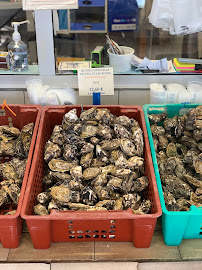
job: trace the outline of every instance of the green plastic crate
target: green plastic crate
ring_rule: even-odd
[[[167,113],[168,117],[173,117],[176,115],[182,115],[186,113],[190,109],[196,107],[201,104],[177,104],[155,105],[144,105],[143,107],[147,129],[150,145],[155,173],[159,194],[162,210],[162,224],[164,240],[165,244],[171,246],[175,246],[180,245],[183,239],[202,239],[202,207],[191,206],[190,211],[183,211],[179,212],[169,211],[166,209],[160,177],[154,145],[148,115],[151,114],[158,114],[163,112]]]

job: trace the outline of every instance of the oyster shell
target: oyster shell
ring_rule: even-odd
[[[104,140],[100,142],[100,145],[102,149],[110,151],[115,150],[118,148],[119,148],[119,147],[121,143],[119,139],[113,139],[109,141],[108,140]]]
[[[113,190],[118,191],[122,191],[122,185],[123,179],[117,177],[113,177],[108,181],[107,186],[108,187]]]
[[[68,203],[68,208],[69,206],[70,210],[79,211],[85,211],[91,207],[88,205],[87,205],[80,203]]]
[[[159,138],[159,148],[160,150],[164,150],[168,148],[167,147],[169,143],[167,137],[164,135],[160,135]]]
[[[80,117],[80,118],[82,121],[87,120],[93,119],[95,116],[95,112],[96,114],[97,108],[95,107],[93,107],[88,110],[81,112]]]
[[[172,142],[168,144],[166,151],[166,155],[169,157],[173,157],[177,156],[177,149],[175,143],[172,143]]]
[[[138,154],[135,146],[129,139],[122,139],[120,140],[121,144],[120,146],[122,151],[128,156],[134,156]]]
[[[132,210],[134,214],[140,215],[147,214],[150,212],[151,208],[151,202],[148,198],[147,200],[143,200],[140,206],[137,210]]]
[[[177,124],[177,120],[178,120],[177,116],[172,117],[174,118],[167,118],[163,121],[163,125],[166,130],[169,131],[174,130],[176,128]]]
[[[67,113],[64,115],[63,120],[64,121],[71,122],[69,123],[74,123],[78,121],[77,110],[78,109],[73,109],[71,110]]]
[[[97,134],[107,140],[111,140],[112,138],[113,130],[107,125],[103,125],[99,124],[98,129],[98,130]]]
[[[38,203],[43,204],[43,205],[47,203],[49,200],[49,194],[46,192],[41,192],[43,193],[39,193],[37,196],[37,199]]]
[[[84,179],[82,180],[89,180],[95,178],[99,175],[100,171],[100,168],[94,167],[90,167],[86,169],[85,169],[83,173],[83,177]]]
[[[164,193],[163,191],[164,197],[164,198],[167,210],[170,211],[179,211],[180,208],[179,207],[177,203],[175,198],[174,197],[168,190],[164,188]]]
[[[33,133],[34,129],[34,123],[30,123],[26,125],[22,128],[20,135],[20,138],[22,142],[24,152],[27,158],[27,156],[28,156],[31,143]]]
[[[65,172],[70,171],[70,169],[74,167],[77,164],[70,163],[66,161],[59,159],[52,159],[48,164],[48,165],[50,169],[50,170],[58,172]]]
[[[49,214],[49,213],[45,206],[41,205],[42,204],[38,204],[34,206],[34,212],[37,216],[38,215],[44,216]]]
[[[141,199],[140,195],[139,195],[135,193],[133,194],[131,194],[123,195],[123,209],[126,210],[129,208],[134,209],[132,210],[137,210],[139,207],[141,203]]]
[[[196,109],[196,121],[195,126],[196,124],[196,128],[201,129],[202,129],[202,107],[200,104]]]
[[[74,180],[78,181],[82,180],[83,177],[82,172],[82,167],[80,166],[74,166],[76,167],[72,167],[70,170],[70,173],[72,177],[72,179],[76,179]]]
[[[89,152],[91,153],[84,154],[82,155],[80,160],[80,164],[84,169],[91,166],[91,165],[93,158],[93,152]]]
[[[89,187],[88,186],[84,188],[82,193],[83,199],[82,198],[83,203],[88,205],[91,206],[95,205],[98,200],[96,193]]]
[[[92,206],[88,208],[87,211],[107,211],[107,209],[103,207],[100,207]]]
[[[17,211],[18,210],[13,210],[11,211],[7,212],[3,215],[15,215]]]
[[[145,176],[141,176],[143,177],[138,178],[134,181],[133,188],[134,192],[140,192],[147,188],[148,184],[149,186],[149,181],[147,177]]]
[[[121,197],[115,201],[114,210],[123,210],[123,197]]]
[[[97,207],[103,207],[107,209],[108,210],[112,210],[114,208],[115,204],[115,200],[102,200],[104,201],[100,201],[94,206]]]
[[[78,150],[76,145],[66,144],[64,146],[63,154],[63,158],[68,161],[69,160],[73,159],[77,156]]]
[[[102,149],[100,145],[96,145],[96,154],[97,158],[98,158],[103,162],[108,163],[109,161],[108,157],[108,153],[104,150]]]
[[[152,114],[148,115],[148,117],[151,123],[157,124],[164,120],[167,116],[167,114],[165,113],[162,113],[158,114]]]
[[[202,181],[199,180],[194,177],[191,176],[187,174],[184,174],[183,176],[183,180],[187,183],[194,188],[202,188]]]
[[[196,125],[195,126],[196,122],[196,109],[194,108],[192,109],[191,110],[187,112],[186,117],[185,124],[185,128],[187,131],[191,131],[195,129]]]
[[[52,209],[53,211],[53,209],[59,211],[60,210],[56,203],[53,201],[51,201],[48,206],[48,210],[50,213]]]
[[[109,192],[109,188],[108,187],[96,186],[94,187],[94,191],[95,191],[97,195],[100,200],[107,200],[111,199]]]
[[[94,186],[105,186],[106,185],[108,181],[107,177],[107,173],[101,172],[103,173],[99,174],[93,183]]]
[[[18,137],[20,134],[20,130],[17,128],[4,125],[0,126],[0,133],[5,134],[6,134],[10,135],[14,137]]]
[[[7,193],[13,202],[13,203],[17,205],[19,200],[20,194],[20,188],[15,184],[9,184],[11,185],[6,185],[2,186],[2,190],[3,188]]]
[[[15,142],[16,141],[12,140],[7,142],[3,141],[0,141],[0,155],[9,155],[14,156],[15,154]]]
[[[83,139],[96,136],[96,135],[98,131],[98,127],[96,126],[88,125],[84,125],[86,126],[83,126],[81,135],[80,135]]]
[[[194,167],[197,173],[202,174],[202,152],[198,157],[198,158],[194,160]]]
[[[50,141],[49,140],[46,144],[45,148],[44,159],[47,163],[51,161],[52,159],[59,158],[61,155],[61,149],[58,145],[53,143]]]
[[[156,124],[152,124],[154,125],[151,125],[151,131],[154,136],[164,135],[165,133],[165,129],[161,126],[157,126]]]
[[[120,138],[130,138],[130,132],[123,126],[119,124],[115,124],[114,127],[114,131],[117,137]]]
[[[80,152],[81,154],[85,154],[88,153],[93,152],[94,148],[94,145],[90,143],[86,143],[88,142],[84,143],[83,147],[82,147]]]
[[[134,142],[136,149],[136,155],[140,156],[141,158],[143,155],[144,149],[144,145],[143,134],[142,129],[139,127],[132,127],[131,132],[132,130],[132,138]]]
[[[198,196],[202,195],[202,188],[197,188],[195,192],[196,195]]]

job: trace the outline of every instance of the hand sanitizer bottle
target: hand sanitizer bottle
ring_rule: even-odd
[[[8,44],[8,65],[11,71],[24,71],[28,70],[28,65],[27,50],[27,46],[21,39],[20,33],[18,31],[18,26],[25,23],[29,23],[29,21],[27,19],[26,21],[18,22],[12,22],[11,24],[14,28],[14,32],[12,36],[13,40],[12,42]]]

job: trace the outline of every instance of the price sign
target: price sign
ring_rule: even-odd
[[[78,9],[78,0],[23,0],[23,9],[25,10],[29,10],[46,9]]]
[[[114,95],[114,85],[113,72],[113,68],[109,68],[86,69],[79,69],[78,71],[78,75],[79,95],[82,96],[86,96],[93,95],[93,92],[100,92],[102,96],[103,95]]]

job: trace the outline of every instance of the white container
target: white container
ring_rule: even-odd
[[[188,85],[187,89],[190,94],[191,98],[191,103],[201,103],[202,101],[202,83],[200,82],[195,81],[197,82],[192,81],[194,82],[189,82]]]
[[[171,83],[173,84],[168,84],[166,85],[167,89],[167,103],[169,104],[178,103],[178,95],[179,91],[184,92],[182,91],[186,91],[186,89],[183,85],[175,83]]]
[[[112,53],[110,48],[108,49],[109,59],[109,63],[112,68],[113,66],[114,72],[126,72],[131,70],[132,64],[131,66],[132,55],[134,54],[134,50],[132,48],[123,46],[120,46],[120,47],[124,52],[124,54],[122,55],[114,54]]]
[[[150,84],[150,103],[153,104],[166,104],[167,102],[167,93],[163,85],[162,84],[152,83],[154,84]]]

